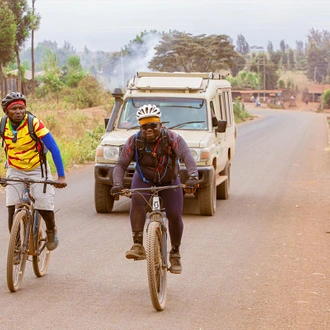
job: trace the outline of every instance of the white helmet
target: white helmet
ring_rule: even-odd
[[[140,107],[136,114],[137,121],[143,118],[155,117],[160,118],[161,118],[161,113],[159,108],[155,105],[147,104],[149,105],[144,105]]]

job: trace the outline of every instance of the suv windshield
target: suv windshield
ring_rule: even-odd
[[[164,126],[168,128],[173,128],[185,130],[207,130],[206,102],[202,99],[180,98],[142,98],[128,98],[123,105],[117,127],[127,129],[139,127],[139,124],[136,118],[136,113],[140,106],[147,104],[155,104],[161,111],[162,115],[161,120]]]

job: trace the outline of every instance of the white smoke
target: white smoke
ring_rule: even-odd
[[[124,56],[123,51],[119,62],[112,70],[113,74],[108,78],[107,87],[111,92],[116,88],[121,88],[124,90],[129,79],[133,78],[136,73],[140,71],[151,71],[148,67],[150,62],[155,55],[155,48],[161,39],[161,34],[150,34],[143,35],[143,43],[132,43],[130,46],[130,55]]]

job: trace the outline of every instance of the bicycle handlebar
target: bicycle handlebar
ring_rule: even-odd
[[[168,189],[182,188],[195,189],[192,187],[188,186],[185,184],[179,184],[177,185],[159,186],[154,186],[143,188],[124,189],[123,190],[119,192],[114,194],[115,195],[122,195],[129,196],[133,193],[136,192],[149,191],[152,193]]]
[[[9,182],[12,182],[27,183],[33,184],[34,183],[46,184],[55,185],[57,184],[57,182],[49,180],[37,180],[26,178],[0,178],[0,184],[2,185],[6,185],[8,181]]]

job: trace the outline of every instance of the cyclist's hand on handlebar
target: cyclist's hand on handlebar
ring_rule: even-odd
[[[55,182],[54,187],[57,188],[63,188],[67,186],[67,183],[65,177],[58,177],[58,179],[53,182]]]
[[[193,177],[189,177],[187,181],[185,182],[186,188],[184,188],[185,192],[189,194],[193,194],[199,186],[198,182],[198,178]]]
[[[113,186],[110,191],[111,195],[115,195],[121,193],[124,189],[123,184],[117,184]]]

